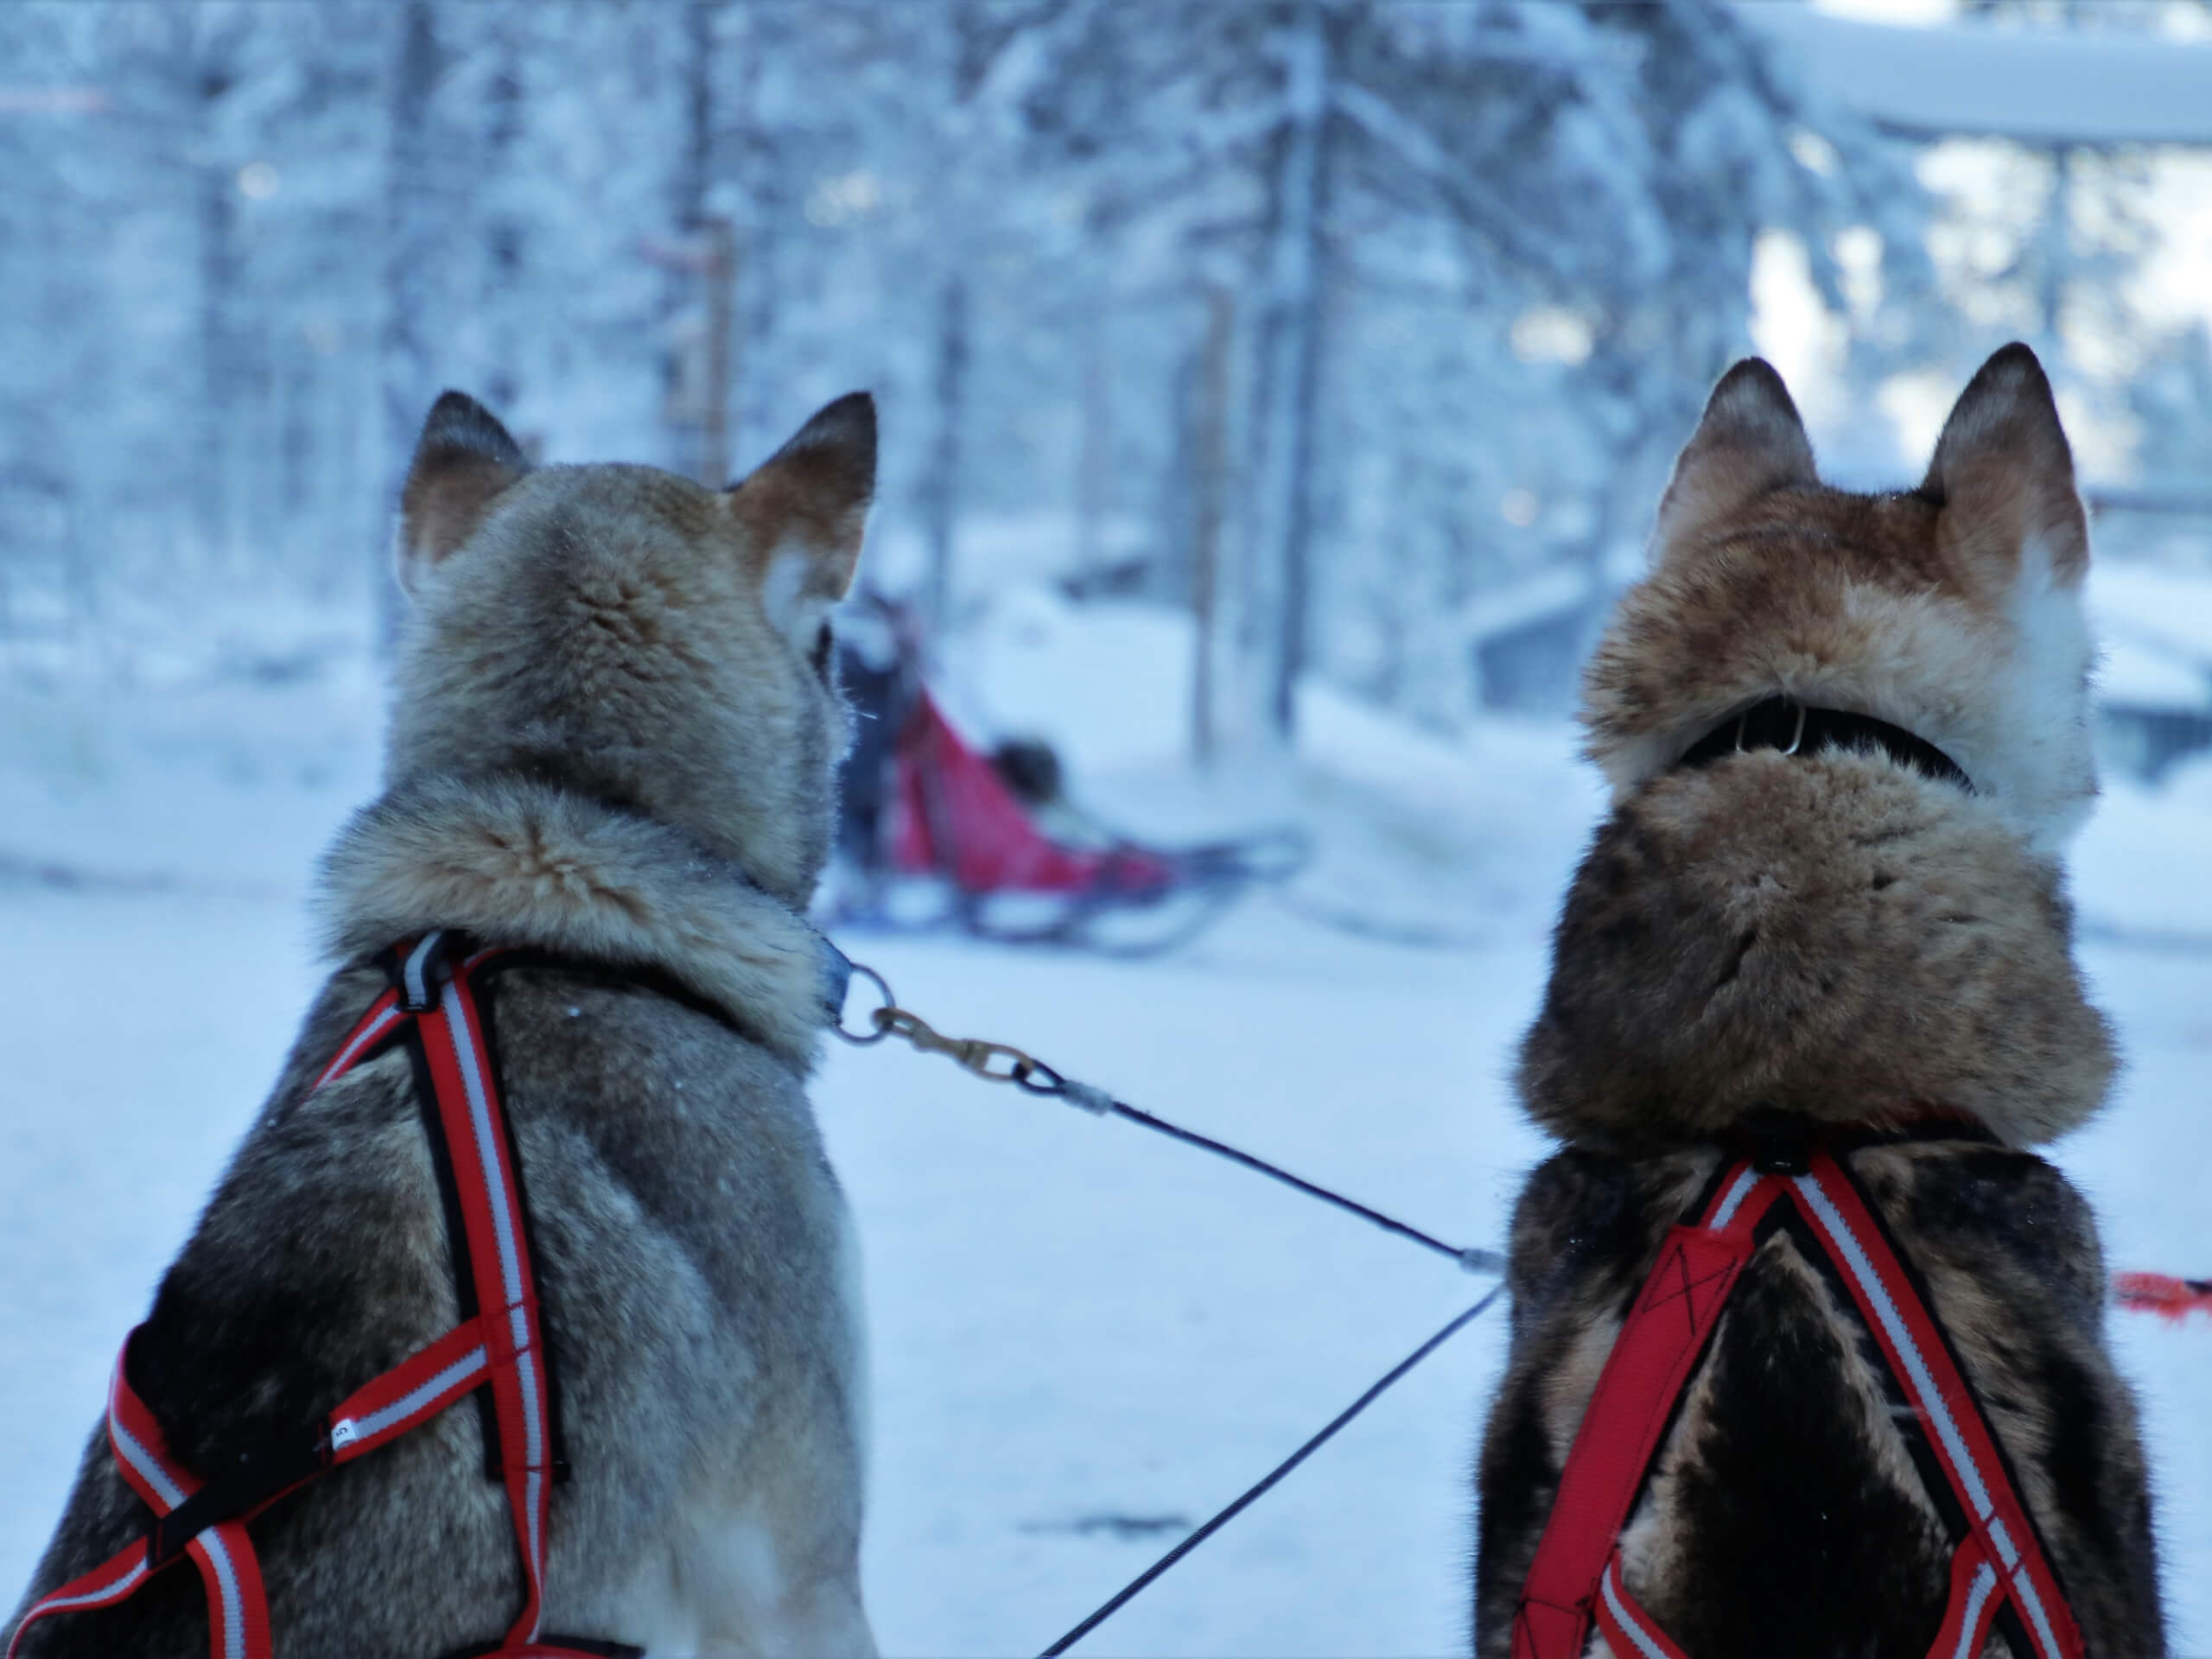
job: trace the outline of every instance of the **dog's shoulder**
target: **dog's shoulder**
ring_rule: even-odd
[[[379,975],[356,969],[334,975],[316,1004],[276,1089],[220,1179],[193,1233],[162,1278],[133,1351],[137,1385],[188,1468],[213,1469],[225,1453],[313,1422],[365,1381],[455,1322],[435,1178],[404,1056],[395,1050],[318,1091],[311,1086],[350,1025],[381,989]]]
[[[1855,1171],[1905,1255],[1925,1281],[1930,1303],[2001,1445],[2093,1652],[2158,1653],[2160,1647],[2156,1541],[2136,1404],[2102,1342],[2108,1281],[2090,1205],[2058,1168],[2032,1154],[1967,1142],[1871,1148],[1854,1159]]]
[[[1631,1160],[1576,1145],[1556,1152],[1531,1172],[1516,1201],[1511,1229],[1508,1272],[1516,1332],[1553,1322],[1566,1304],[1617,1303],[1632,1294],[1640,1270],[1648,1270],[1666,1227],[1680,1214],[1717,1163],[1718,1152],[1700,1148],[1660,1159]]]
[[[562,1502],[614,1537],[644,1538],[675,1491],[668,1474],[715,1454],[698,1425],[715,1421],[740,1435],[776,1402],[820,1396],[841,1416],[858,1366],[838,1281],[842,1207],[805,1101],[803,1065],[675,985],[550,957],[480,980],[478,998],[518,1155],[556,1404],[557,1449],[577,1472]],[[132,1380],[180,1463],[204,1477],[310,1433],[347,1395],[448,1332],[463,1315],[448,1215],[412,1058],[395,1045],[319,1090],[313,1083],[384,983],[377,971],[354,966],[333,976],[277,1084],[158,1288],[132,1348]],[[330,1470],[253,1522],[273,1618],[308,1651],[398,1651],[495,1636],[519,1588],[486,1422],[466,1402],[360,1462]],[[123,1605],[35,1626],[32,1652],[186,1651],[205,1640],[206,1616],[194,1574],[175,1570]],[[124,1548],[147,1521],[96,1432],[68,1511],[35,1582],[50,1587]],[[583,1562],[563,1577],[569,1594],[608,1594]],[[765,1250],[784,1265],[764,1284],[755,1257]]]
[[[796,1279],[834,1305],[830,1286],[810,1279],[828,1273],[842,1206],[805,1091],[805,1063],[741,1026],[721,1007],[682,993],[657,976],[642,978],[594,964],[546,962],[503,975],[493,1007],[493,1037],[523,1144],[533,1219],[553,1269],[573,1250],[573,1273],[591,1274],[601,1235],[632,1230],[633,1217],[651,1217],[659,1247],[678,1250],[698,1275],[699,1317],[738,1317],[756,1295],[789,1299]],[[784,1278],[772,1291],[749,1262],[772,1249]],[[653,1289],[661,1297],[692,1294],[678,1283]]]
[[[1978,1141],[1936,1139],[1869,1146],[1847,1160],[1882,1218],[1939,1298],[1961,1300],[1939,1313],[1964,1317],[1974,1310],[1962,1298],[1967,1286],[1999,1303],[2036,1305],[2038,1312],[2093,1339],[2101,1330],[2107,1287],[2102,1254],[2089,1204],[2057,1166],[2035,1153]]]
[[[381,976],[356,969],[334,974],[310,1013],[277,1084],[161,1282],[130,1348],[132,1382],[179,1464],[211,1481],[242,1461],[296,1447],[347,1395],[452,1328],[459,1315],[436,1181],[405,1055],[393,1050],[319,1091],[309,1087],[355,1019],[381,989]],[[473,1415],[452,1413],[381,1452],[372,1480],[358,1466],[333,1471],[255,1524],[270,1591],[300,1630],[366,1644],[414,1638],[423,1599],[461,1581],[493,1603],[505,1592],[499,1570],[461,1566],[435,1590],[407,1580],[430,1563],[349,1553],[348,1579],[287,1542],[383,1533],[365,1513],[421,1471],[467,1455],[484,1462]],[[206,1642],[206,1614],[194,1574],[172,1568],[126,1603],[36,1625],[27,1637],[31,1653],[188,1652]],[[94,1432],[69,1508],[34,1581],[34,1590],[66,1580],[121,1549],[147,1526],[147,1511],[119,1475],[103,1431]],[[467,1535],[467,1514],[435,1501],[433,1484],[411,1493],[431,1534]]]

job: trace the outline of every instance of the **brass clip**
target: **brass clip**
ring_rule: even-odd
[[[871,1017],[879,1033],[900,1037],[919,1052],[940,1054],[950,1058],[982,1080],[1002,1083],[1021,1083],[1038,1071],[1038,1063],[1019,1048],[980,1039],[951,1038],[940,1033],[918,1015],[894,1005],[877,1009]]]

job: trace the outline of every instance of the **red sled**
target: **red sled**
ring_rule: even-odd
[[[840,674],[859,720],[855,747],[841,775],[840,864],[829,921],[837,925],[923,931],[952,930],[997,943],[1063,945],[1124,957],[1154,955],[1195,938],[1255,884],[1287,880],[1306,861],[1304,838],[1291,831],[1174,849],[1145,845],[1108,830],[1066,798],[1057,758],[1044,743],[1017,740],[985,755],[963,739],[920,681],[910,643],[902,638],[895,663],[881,670],[848,651]]]

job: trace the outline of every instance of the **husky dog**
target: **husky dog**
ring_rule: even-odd
[[[2024,345],[1993,355],[1961,396],[1917,490],[1871,497],[1823,486],[1797,412],[1772,368],[1749,359],[1721,378],[1662,499],[1649,575],[1624,598],[1587,671],[1582,719],[1613,803],[1567,894],[1545,1002],[1522,1046],[1517,1084],[1530,1116],[1564,1143],[1522,1189],[1511,1235],[1512,1350],[1480,1452],[1474,1649],[1492,1659],[1513,1649],[1517,1603],[1599,1375],[1666,1235],[1739,1147],[1778,1135],[1826,1138],[1925,1286],[2086,1643],[2097,1659],[2150,1659],[2164,1650],[2150,1506],[2134,1405],[2100,1337],[2106,1276],[2089,1205],[2034,1149],[2082,1125],[2100,1108],[2115,1065],[2111,1036],[2076,976],[2058,853],[2093,804],[2086,688],[2093,658],[2081,596],[2090,550],[2069,449],[2044,372]],[[1866,1326],[1835,1281],[1782,1229],[1755,1248],[1681,1393],[1618,1537],[1621,1583],[1689,1659],[1923,1659],[1945,1619],[1954,1542]],[[1731,742],[1738,717],[1777,696],[1807,709],[1886,722],[1894,741]],[[1976,1652],[2021,1659],[1999,1627]],[[1630,1659],[1594,1630],[1580,1653]]]
[[[312,1093],[308,1085],[385,983],[374,955],[429,929],[548,954],[499,976],[496,1055],[523,1175],[568,1479],[553,1492],[544,1628],[670,1653],[873,1653],[858,1582],[866,1387],[856,1249],[804,1091],[825,1023],[822,944],[801,917],[828,848],[848,715],[830,678],[827,612],[852,581],[874,478],[875,414],[864,393],[832,403],[751,477],[720,493],[645,466],[531,467],[499,422],[467,397],[448,392],[429,414],[401,504],[400,573],[416,605],[397,678],[385,791],[343,830],[322,871],[321,924],[334,964],[274,1091],[158,1294],[132,1352],[136,1384],[180,1462],[205,1478],[219,1451],[315,1422],[369,1380],[453,1328],[461,1313],[439,1185],[406,1055],[397,1049]],[[316,1480],[253,1521],[277,1656],[444,1655],[501,1637],[523,1598],[514,1533],[477,1411],[461,1407]],[[53,1616],[25,1632],[29,1653],[205,1654],[210,1629],[194,1573],[173,1567],[116,1608]],[[99,1433],[33,1585],[32,1599],[105,1560],[148,1527]],[[259,963],[211,961],[244,997],[261,995]]]

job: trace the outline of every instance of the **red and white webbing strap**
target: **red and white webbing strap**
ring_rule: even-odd
[[[1627,1593],[1621,1581],[1619,1553],[1618,1548],[1609,1559],[1599,1580],[1593,1611],[1595,1623],[1615,1659],[1684,1659],[1688,1657]]]
[[[490,1364],[490,1348],[480,1318],[467,1320],[396,1368],[357,1391],[331,1414],[326,1432],[333,1465],[353,1460],[423,1424],[482,1384]]]
[[[481,1383],[488,1363],[480,1321],[471,1319],[358,1391],[332,1413],[323,1427],[322,1444],[329,1448],[324,1467],[353,1460],[428,1421]],[[247,1512],[200,1531],[185,1546],[206,1581],[211,1623],[211,1653],[223,1659],[265,1659],[270,1653],[266,1606],[257,1558],[245,1524],[295,1485],[273,1494]],[[118,1466],[158,1517],[171,1515],[203,1485],[170,1453],[159,1426],[126,1378],[127,1341],[111,1384],[108,1429]],[[111,1605],[124,1599],[163,1565],[153,1559],[158,1539],[149,1536],[136,1541],[99,1567],[55,1590],[29,1609],[9,1649],[11,1656],[29,1625],[50,1614]]]
[[[470,972],[496,951],[485,950],[454,964],[441,984],[437,969],[445,935],[432,931],[416,943],[400,965],[400,984],[370,1007],[315,1087],[342,1075],[405,1018],[415,1019],[451,1168],[479,1315],[439,1344],[472,1351],[480,1363],[456,1389],[464,1393],[490,1373],[500,1463],[524,1570],[524,1605],[505,1637],[510,1649],[539,1641],[551,1469],[549,1402],[537,1294],[528,1250],[523,1204]],[[342,1408],[333,1427],[334,1445],[370,1432],[370,1416],[349,1422]],[[379,1441],[413,1426],[419,1414],[398,1427],[375,1429]],[[473,1330],[473,1344],[455,1340]]]
[[[115,1605],[136,1592],[150,1574],[147,1541],[142,1540],[126,1548],[99,1567],[62,1585],[28,1609],[13,1634],[8,1651],[9,1659],[15,1659],[25,1632],[41,1619],[56,1614]]]
[[[1929,1652],[1929,1659],[1978,1659],[1984,1650],[1993,1624],[2004,1604],[1997,1571],[1987,1560],[1976,1537],[1970,1534],[1954,1554],[1951,1584],[1944,1622]]]
[[[309,1095],[345,1074],[397,1028],[408,1016],[399,1007],[399,994],[396,989],[385,992],[361,1017],[327,1066],[309,1087]]]
[[[205,1584],[211,1629],[210,1652],[231,1659],[267,1659],[270,1650],[267,1608],[256,1555],[241,1520],[232,1520],[204,1530],[186,1547]],[[124,1356],[119,1355],[111,1385],[108,1417],[109,1439],[119,1470],[157,1516],[167,1516],[202,1485],[170,1452],[161,1428],[126,1379]],[[144,1554],[151,1563],[151,1541]]]
[[[1615,1342],[1564,1467],[1553,1509],[1515,1611],[1512,1659],[1581,1659],[1591,1621],[1602,1605],[1601,1577],[1618,1589],[1615,1545],[1674,1407],[1753,1247],[1753,1229],[1779,1189],[1746,1163],[1725,1176],[1698,1224],[1673,1227]]]
[[[1977,1540],[1970,1535],[1955,1552],[1944,1621],[1927,1659],[1980,1659],[2004,1599],[1998,1592],[1998,1573],[1983,1555]],[[1616,1659],[1688,1659],[1687,1656],[1625,1588],[1621,1578],[1621,1559],[1618,1548],[1601,1574],[1592,1611],[1593,1621]]]
[[[1675,1227],[1619,1334],[1586,1409],[1516,1614],[1513,1659],[1579,1659],[1593,1621],[1621,1659],[1686,1659],[1625,1588],[1618,1541],[1664,1426],[1751,1249],[1755,1229],[1771,1205],[1787,1196],[1806,1217],[1844,1279],[1967,1516],[1969,1531],[1955,1553],[1946,1615],[1928,1659],[1974,1659],[2006,1602],[2018,1608],[2037,1659],[2084,1659],[2082,1638],[1978,1406],[1929,1311],[1874,1217],[1841,1167],[1826,1152],[1813,1154],[1804,1174],[1771,1177],[1745,1162],[1727,1172],[1697,1227]]]
[[[231,1520],[202,1531],[185,1547],[204,1580],[210,1625],[210,1653],[216,1659],[269,1659],[271,1652],[266,1605],[257,1562],[241,1520]],[[179,1509],[203,1484],[171,1455],[162,1431],[124,1375],[127,1341],[111,1379],[106,1424],[116,1466],[158,1517]],[[151,1536],[136,1541],[101,1566],[57,1588],[30,1608],[15,1631],[9,1650],[11,1659],[32,1624],[54,1614],[112,1605],[132,1595],[156,1571]]]
[[[490,1371],[501,1464],[524,1568],[525,1603],[506,1637],[510,1645],[535,1643],[539,1637],[551,1469],[550,1415],[537,1294],[527,1246],[523,1211],[503,1113],[495,1109],[492,1068],[469,974],[481,957],[458,964],[438,992],[435,1007],[416,1014],[450,1159]],[[410,992],[417,961],[436,939],[435,934],[409,958]]]
[[[1927,1659],[1979,1659],[2004,1599],[1998,1592],[1998,1573],[1982,1554],[1978,1541],[1970,1535],[1954,1554],[1951,1586],[1943,1624]],[[1617,1548],[1601,1575],[1592,1610],[1593,1621],[1616,1659],[1689,1659],[1626,1589],[1621,1579],[1621,1557]]]
[[[405,958],[401,986],[372,1003],[313,1085],[317,1090],[352,1070],[412,1018],[417,1024],[454,1177],[478,1313],[345,1400],[320,1427],[314,1460],[299,1478],[193,1535],[185,1547],[205,1580],[213,1659],[271,1659],[266,1598],[246,1522],[322,1469],[355,1459],[422,1425],[487,1381],[493,1385],[501,1466],[524,1570],[525,1603],[501,1650],[510,1654],[581,1651],[538,1644],[550,1467],[545,1370],[520,1195],[469,973],[490,951],[456,965],[441,985],[433,973],[442,935],[429,934]],[[172,1515],[203,1486],[169,1452],[158,1424],[127,1380],[127,1338],[111,1383],[107,1424],[117,1466],[160,1519]],[[11,1637],[7,1659],[14,1659],[26,1630],[48,1616],[119,1604],[175,1557],[157,1557],[159,1527],[96,1568],[59,1587],[29,1608]]]
[[[1793,1197],[1820,1234],[1919,1420],[1967,1513],[1974,1545],[1995,1580],[1987,1602],[2008,1599],[2018,1607],[2038,1659],[2082,1659],[2082,1640],[1974,1397],[1953,1361],[1940,1331],[1853,1185],[1827,1153],[1815,1153],[1806,1173],[1789,1178]]]

